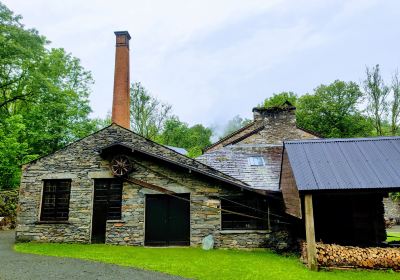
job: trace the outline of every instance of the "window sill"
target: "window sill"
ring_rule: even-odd
[[[121,220],[108,220],[105,222],[110,223],[125,223],[125,221]]]
[[[222,230],[221,229],[220,234],[244,234],[253,233],[266,234],[272,232],[269,230],[243,230],[237,229],[239,230]]]
[[[36,222],[34,223],[36,224],[72,224],[68,221],[38,221]]]

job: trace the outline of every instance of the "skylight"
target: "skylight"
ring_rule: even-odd
[[[250,166],[264,166],[265,164],[264,158],[261,156],[251,156],[253,157],[248,157],[248,162]]]

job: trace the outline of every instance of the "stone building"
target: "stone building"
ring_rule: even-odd
[[[296,125],[295,107],[287,101],[283,106],[270,108],[253,108],[254,119],[251,123],[223,138],[217,142],[206,148],[204,154],[197,158],[201,162],[237,179],[249,184],[252,188],[265,191],[271,195],[280,196],[279,182],[280,176],[282,157],[283,144],[284,140],[293,139],[314,139],[319,137],[319,135],[310,131],[302,129]]]
[[[16,233],[17,239],[50,242],[71,242],[161,246],[176,245],[199,246],[206,235],[213,235],[216,247],[262,247],[268,239],[270,230],[286,218],[279,185],[284,140],[318,138],[316,134],[296,126],[295,107],[287,102],[278,108],[253,109],[254,119],[250,124],[215,143],[206,149],[204,154],[195,160],[187,157],[172,147],[165,147],[130,131],[129,100],[129,32],[116,32],[116,52],[112,120],[113,124],[56,152],[24,165],[21,182]]]
[[[173,245],[200,245],[203,238],[211,234],[214,238],[216,247],[261,247],[264,243],[268,232],[274,220],[270,219],[269,211],[280,211],[281,204],[277,204],[264,185],[255,188],[249,183],[207,165],[198,160],[191,159],[167,147],[155,143],[136,134],[129,130],[129,32],[116,32],[116,52],[112,120],[113,124],[56,152],[24,165],[21,181],[16,234],[17,240],[32,240],[48,242],[70,242],[119,244],[164,246]]]

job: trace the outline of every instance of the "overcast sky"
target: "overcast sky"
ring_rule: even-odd
[[[211,125],[224,122],[238,114],[244,117],[251,117],[251,109],[275,92],[293,91],[299,94],[310,92],[320,83],[329,83],[337,79],[359,82],[363,79],[366,65],[380,64],[385,78],[389,83],[392,71],[400,67],[400,1],[349,1],[278,1],[235,1],[231,0],[195,1],[182,0],[154,1],[108,1],[70,0],[66,1],[34,0],[5,0],[5,4],[16,13],[23,16],[23,23],[28,27],[35,27],[52,42],[51,47],[63,47],[81,60],[84,67],[92,72],[95,80],[90,100],[94,116],[103,117],[111,110],[115,47],[115,30],[128,30],[131,35],[131,81],[140,81],[156,97],[172,105],[174,113],[183,121]]]

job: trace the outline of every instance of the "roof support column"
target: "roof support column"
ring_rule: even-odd
[[[310,270],[316,271],[318,270],[317,257],[315,237],[314,219],[313,210],[313,206],[312,195],[310,194],[306,194],[304,198],[305,208],[305,224],[307,248],[307,260],[308,266]]]

